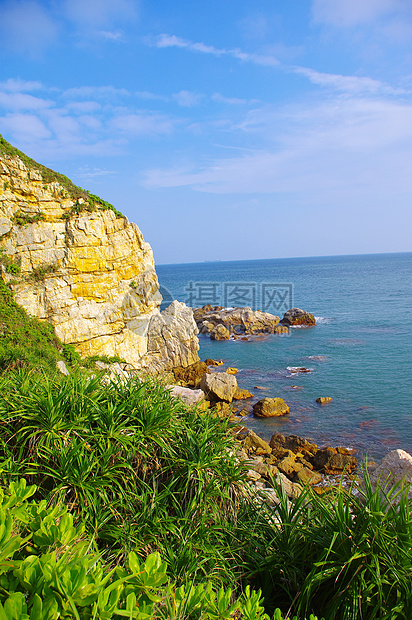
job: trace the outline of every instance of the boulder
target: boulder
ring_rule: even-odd
[[[198,387],[203,376],[205,374],[210,372],[205,362],[199,362],[195,362],[195,363],[185,367],[180,366],[172,369],[173,374],[176,381],[179,385],[188,386]]]
[[[303,466],[296,474],[292,481],[303,484],[304,485],[310,484],[311,485],[319,484],[323,478],[319,472],[313,471]]]
[[[314,315],[310,313],[299,308],[294,308],[287,311],[284,315],[280,323],[287,326],[296,326],[300,325],[307,326],[312,326],[316,325],[316,321]]]
[[[237,386],[237,382],[235,376],[217,372],[210,372],[212,373],[203,375],[200,383],[200,387],[205,393],[207,398],[212,401],[217,401],[221,400],[229,403],[232,402]]]
[[[226,369],[226,373],[229,374],[234,375],[238,373],[238,369],[233,367],[229,367]]]
[[[214,328],[215,326],[212,322],[205,320],[198,326],[199,328],[199,332],[203,334],[210,334]]]
[[[386,455],[380,464],[370,474],[371,482],[376,486],[377,481],[379,481],[381,486],[391,486],[397,483],[403,483],[410,485],[412,481],[412,456],[401,448],[390,452]],[[412,490],[409,490],[409,497],[412,498]]]
[[[280,472],[276,477],[276,481],[282,486],[286,495],[290,498],[298,498],[302,491],[302,487],[300,484],[292,482],[283,474]]]
[[[58,369],[60,373],[66,376],[67,376],[70,374],[64,361],[63,360],[59,360],[56,364]]]
[[[277,334],[287,334],[289,333],[289,329],[286,325],[282,325],[278,324],[274,329],[274,333]]]
[[[228,329],[223,325],[219,324],[220,325],[217,325],[211,330],[210,335],[210,339],[220,341],[224,340],[228,340],[230,337],[230,333]]]
[[[207,358],[204,363],[208,366],[219,366],[223,365],[223,361],[221,360],[212,360],[214,359]]]
[[[257,481],[261,479],[261,475],[252,469],[249,469],[246,474],[247,478],[251,481]]]
[[[150,359],[150,352],[156,353],[160,365],[165,371],[176,367],[184,367],[189,366],[199,361],[198,351],[199,349],[199,342],[197,336],[198,331],[193,316],[192,310],[184,304],[175,300],[161,313],[151,318],[148,330],[148,343],[147,347],[149,360],[149,367],[155,365],[154,359]]]
[[[314,469],[320,470],[329,475],[338,475],[344,472],[351,473],[357,466],[358,462],[356,457],[344,454],[340,454],[336,449],[328,447],[324,449],[318,450],[313,460]]]
[[[238,387],[237,387],[233,397],[234,400],[242,400],[252,398],[254,395],[250,393],[247,389],[242,389]]]
[[[193,406],[201,402],[206,397],[203,391],[199,389],[195,390],[186,387],[178,386],[172,386],[170,393],[173,398],[179,398],[188,406]]]
[[[292,457],[288,456],[277,463],[277,467],[281,473],[282,473],[292,480],[297,472],[303,469],[303,465],[296,462]]]
[[[247,435],[243,443],[243,449],[247,452],[253,450],[257,450],[264,451],[261,453],[267,454],[271,454],[271,449],[268,443],[257,435],[254,431],[248,429]]]
[[[317,403],[322,404],[327,404],[333,401],[332,397],[318,397],[316,400]]]
[[[311,443],[307,440],[301,437],[296,435],[292,435],[286,436],[277,432],[276,434],[272,435],[270,442],[271,447],[278,446],[296,453],[300,452],[304,454],[309,453],[315,454],[317,452],[317,448],[316,444]]]
[[[253,405],[253,412],[255,416],[260,417],[276,417],[284,415],[289,413],[290,411],[288,406],[282,398],[263,398]]]
[[[264,477],[269,477],[270,473],[270,467],[264,463],[259,460],[258,461],[259,456],[258,458],[248,462],[249,468],[252,469]]]

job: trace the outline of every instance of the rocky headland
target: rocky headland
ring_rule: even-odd
[[[129,370],[148,369],[152,372],[160,372],[176,366],[187,366],[199,360],[197,330],[191,309],[175,300],[162,314],[159,309],[162,300],[150,245],[145,241],[139,228],[105,201],[77,187],[65,177],[35,162],[0,138],[0,258],[2,278],[11,288],[17,301],[29,314],[53,325],[56,334],[64,344],[72,344],[82,357],[95,356],[121,359]]]

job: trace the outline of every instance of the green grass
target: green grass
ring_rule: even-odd
[[[111,209],[118,217],[125,217],[114,206],[99,197],[76,185],[66,176],[51,169],[37,162],[6,141],[0,133],[0,156],[5,155],[11,157],[19,157],[29,170],[34,169],[40,171],[44,183],[49,184],[56,182],[61,186],[58,198],[70,197],[76,203],[68,216],[78,214],[84,211],[103,210]],[[20,215],[16,221],[20,225],[30,223],[28,215]],[[9,188],[8,181],[4,187],[5,190]],[[78,199],[82,199],[84,202],[80,203]],[[32,221],[39,221],[40,217]],[[43,189],[48,187],[43,185]]]
[[[218,419],[189,410],[179,401],[173,400],[160,384],[154,381],[102,384],[99,377],[91,379],[79,374],[52,380],[17,371],[2,378],[0,403],[0,416],[3,432],[0,445],[5,475],[12,478],[23,475],[38,486],[37,497],[49,501],[62,500],[77,517],[84,519],[90,534],[94,535],[100,550],[111,558],[120,560],[136,547],[142,556],[158,550],[169,565],[171,574],[182,582],[196,576],[231,585],[239,579],[242,571],[242,559],[249,546],[249,540],[238,537],[240,532],[256,523],[256,511],[239,490],[243,469],[228,452],[233,445],[227,430]]]

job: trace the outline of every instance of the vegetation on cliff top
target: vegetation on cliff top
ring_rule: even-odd
[[[41,173],[43,181],[47,184],[57,182],[66,190],[68,195],[75,203],[71,211],[72,214],[80,213],[81,211],[88,210],[92,211],[97,209],[102,210],[112,210],[118,217],[123,217],[122,213],[116,209],[113,205],[84,189],[74,184],[68,177],[49,168],[37,162],[6,141],[0,133],[0,156],[5,155],[13,158],[18,157],[26,165],[29,170],[35,169]]]

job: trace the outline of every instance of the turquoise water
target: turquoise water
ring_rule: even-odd
[[[235,341],[213,342],[206,336],[200,336],[200,358],[222,359],[229,365],[239,368],[238,384],[254,393],[255,401],[265,396],[281,396],[290,406],[291,415],[276,419],[260,420],[250,415],[244,422],[262,436],[268,438],[275,432],[294,433],[313,439],[316,443],[354,447],[373,458],[380,458],[388,451],[399,447],[412,453],[412,253],[390,254],[166,265],[156,266],[160,283],[177,300],[188,302],[188,282],[196,294],[202,291],[201,304],[207,303],[207,286],[201,291],[199,283],[216,283],[209,291],[216,294],[209,302],[223,305],[223,284],[246,283],[246,289],[252,293],[255,282],[257,293],[261,283],[293,283],[293,305],[312,312],[317,318],[317,326],[313,328],[294,328],[288,336],[272,335],[251,342]],[[333,402],[324,407],[314,402],[318,396],[332,396]],[[287,367],[303,367],[311,369],[310,373],[294,374]],[[256,390],[253,386],[264,386],[266,391]],[[256,306],[261,306],[258,294]]]

